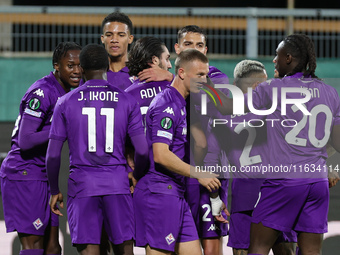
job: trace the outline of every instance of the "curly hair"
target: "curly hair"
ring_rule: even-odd
[[[82,48],[78,43],[72,42],[60,42],[56,47],[53,54],[52,60],[52,64],[53,66],[58,63],[61,59],[61,58],[66,56],[67,52],[71,50],[82,50]]]
[[[299,62],[295,68],[291,72],[287,74],[289,76],[295,74],[295,73],[304,71],[304,76],[310,76],[314,78],[319,78],[315,74],[316,66],[317,68],[316,61],[316,57],[314,45],[311,39],[307,35],[303,34],[293,34],[286,37],[283,41],[285,50],[291,54],[295,58],[299,60]]]

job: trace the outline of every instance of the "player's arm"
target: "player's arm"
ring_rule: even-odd
[[[169,149],[169,144],[156,142],[152,144],[153,152],[153,156],[155,164],[159,164],[171,171],[184,176],[196,178],[199,182],[202,185],[210,191],[210,192],[215,189],[218,189],[221,185],[220,181],[215,177],[211,177],[215,175],[208,173],[204,173],[196,172],[193,166],[191,166],[183,161],[179,158]]]
[[[49,141],[46,158],[46,167],[47,175],[50,187],[51,197],[50,201],[50,205],[52,212],[58,215],[62,216],[61,212],[59,210],[56,205],[58,201],[60,203],[60,207],[63,208],[63,197],[60,191],[59,190],[59,176],[61,157],[61,152],[63,145],[64,142],[59,140],[51,139]]]
[[[140,134],[132,137],[131,138],[132,145],[134,146],[134,168],[133,175],[136,180],[138,180],[143,176],[146,174],[148,168],[149,168],[148,147],[145,135],[144,134]]]
[[[174,77],[172,73],[159,67],[159,66],[154,64],[150,64],[151,68],[144,69],[144,70],[138,73],[138,78],[139,80],[148,82],[155,81],[162,81],[166,80],[170,82],[172,81]]]
[[[37,117],[35,121],[31,118],[27,118],[24,114],[23,120],[22,118],[20,128],[18,135],[18,141],[20,149],[24,151],[27,150],[31,149],[37,146],[44,144],[48,142],[49,129],[43,129],[42,131],[38,131],[38,129],[41,125],[42,123],[42,119],[38,118]]]
[[[193,149],[194,161],[196,166],[203,166],[203,162],[205,155],[206,157],[208,147],[207,146],[207,142],[206,137],[202,129],[200,122],[196,122],[190,125],[190,133],[193,139]]]
[[[327,145],[327,153],[329,157],[334,154],[335,154],[335,151],[340,152],[340,125],[334,125],[331,133],[331,137],[330,141]],[[336,172],[333,171],[328,173],[329,186],[330,188],[336,185],[337,183],[340,179],[339,174]]]

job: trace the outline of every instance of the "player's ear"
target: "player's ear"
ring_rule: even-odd
[[[101,41],[103,45],[104,43],[104,35],[101,35]]]
[[[289,64],[292,62],[293,58],[291,54],[289,53],[287,53],[286,56],[286,63]]]
[[[160,61],[158,57],[157,56],[153,56],[152,59],[152,63],[155,65],[159,65]]]
[[[59,72],[59,64],[57,62],[53,64],[54,69]]]
[[[174,45],[175,51],[177,55],[180,54],[180,48],[178,43],[177,43]]]
[[[253,88],[251,89],[254,89],[259,85],[260,81],[255,81],[257,82],[253,83],[251,87]]]
[[[178,75],[181,80],[184,80],[185,74],[185,70],[183,68],[179,68],[178,71],[177,75]]]
[[[131,44],[133,42],[134,36],[133,35],[129,35],[128,38],[128,44]]]
[[[205,46],[204,55],[206,55],[208,49],[207,46]]]

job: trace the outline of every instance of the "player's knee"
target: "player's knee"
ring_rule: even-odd
[[[219,247],[212,246],[208,246],[204,248],[204,255],[213,255],[220,254]]]
[[[57,254],[61,254],[61,245],[60,247],[59,243],[55,243],[57,244],[49,245],[48,246],[45,251],[45,254],[47,255],[51,254],[55,255]]]

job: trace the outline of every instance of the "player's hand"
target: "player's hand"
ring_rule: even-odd
[[[214,198],[212,197],[210,197],[211,207],[212,211],[211,209],[212,214],[215,218],[218,221],[222,223],[228,223],[228,221],[223,217],[222,212],[223,210],[227,216],[230,216],[230,214],[227,209],[225,203],[221,200],[219,196],[218,196]]]
[[[197,177],[195,177],[201,185],[208,189],[209,192],[213,192],[211,191],[216,190],[221,186],[221,183],[217,177],[219,175],[212,173],[208,172],[202,173],[204,172],[196,173]]]
[[[127,163],[129,167],[133,170],[135,169],[134,156],[134,152],[132,155],[131,153],[127,153],[126,156]]]
[[[333,171],[334,172],[329,172],[328,174],[329,188],[331,188],[335,186],[338,182],[340,179],[339,175],[338,173]]]
[[[51,195],[50,200],[50,207],[52,212],[60,216],[63,216],[63,214],[62,214],[57,206],[57,202],[59,202],[59,207],[63,209],[64,208],[63,203],[63,196],[61,192],[59,192],[59,193],[55,195]]]
[[[144,70],[138,73],[138,78],[139,80],[148,82],[155,81],[161,81],[166,80],[170,82],[173,80],[173,74],[168,71],[161,68],[157,65],[153,64],[150,64],[151,68],[144,69]]]
[[[222,223],[229,223],[229,221],[228,220],[224,218],[222,214],[218,215],[213,217],[218,221]],[[224,203],[225,202],[221,202],[223,203],[221,208],[221,212],[224,211],[224,213],[228,216],[230,216],[230,214]]]
[[[138,181],[134,178],[133,173],[134,172],[129,172],[128,175],[130,186],[130,191],[132,195],[134,193],[134,189]]]

